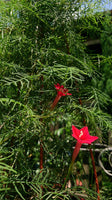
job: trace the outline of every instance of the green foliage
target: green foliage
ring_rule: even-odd
[[[102,191],[101,192],[104,197],[104,198],[108,198],[110,200],[112,199],[112,191],[111,190],[112,186],[112,182],[111,184],[112,178],[110,177],[106,177],[104,183],[103,181]]]
[[[100,87],[103,87],[103,91],[105,91],[111,98],[112,96],[112,83],[111,85],[112,81],[111,82],[112,78],[112,72],[111,68],[112,62],[111,63],[112,53],[112,46],[111,48],[112,40],[112,35],[111,37],[112,30],[111,17],[110,13],[106,13],[103,24],[103,30],[101,34],[101,39],[102,53],[103,55],[101,65],[101,69],[102,75],[103,73],[102,79],[100,83]]]
[[[86,27],[92,30],[96,27],[97,20],[96,17],[88,14],[85,21],[84,15],[80,15],[79,10],[82,4],[77,1],[76,4],[72,1],[66,0],[65,1],[59,0],[27,1],[23,0],[7,1],[2,0],[0,6],[1,15],[0,28],[0,55],[1,59],[0,64],[0,127],[1,134],[0,141],[1,146],[0,151],[0,159],[6,158],[11,155],[10,159],[6,159],[6,163],[2,161],[1,166],[1,171],[6,170],[1,178],[4,188],[0,185],[1,199],[40,199],[70,199],[74,194],[67,190],[62,191],[57,188],[53,188],[54,184],[63,184],[71,158],[73,142],[71,135],[71,125],[73,124],[79,128],[84,126],[83,121],[85,120],[92,135],[98,135],[102,141],[105,141],[105,137],[103,134],[103,129],[107,133],[108,129],[112,128],[111,118],[107,112],[107,106],[111,101],[105,94],[97,89],[99,75],[97,75],[97,68],[87,53],[82,34]],[[63,84],[73,95],[61,98],[55,110],[51,111],[49,109],[51,104],[57,95],[54,86],[57,83]],[[44,155],[44,170],[40,173],[39,167],[40,145],[41,140],[43,141]],[[85,192],[94,199],[92,191]],[[77,187],[73,187],[73,191],[77,192]],[[100,13],[97,17],[101,21]],[[78,199],[77,195],[74,196]]]

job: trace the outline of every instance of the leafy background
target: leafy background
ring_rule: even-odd
[[[75,184],[75,180],[76,176],[71,177],[73,184],[71,191],[66,190],[62,191],[58,188],[53,188],[54,183],[63,184],[64,179],[71,159],[72,152],[75,142],[71,136],[71,125],[73,124],[78,128],[84,127],[84,119],[89,129],[90,134],[99,136],[99,143],[108,144],[108,132],[112,130],[111,110],[110,105],[112,104],[110,91],[111,83],[111,74],[109,68],[111,68],[111,46],[107,50],[107,45],[111,39],[109,26],[111,26],[109,16],[104,18],[104,14],[96,12],[96,15],[90,7],[81,9],[82,1],[56,0],[47,0],[39,1],[23,0],[7,1],[1,0],[0,9],[1,13],[0,22],[0,94],[0,150],[0,177],[1,181],[0,188],[0,195],[1,199],[12,199],[16,200],[23,199],[65,199],[78,198],[75,193],[78,189]],[[102,50],[100,70],[98,63],[98,55],[90,53],[89,54],[85,43],[89,37],[101,37]],[[49,108],[56,96],[56,91],[54,86],[57,82],[69,89],[72,96],[62,97],[54,111],[50,111]],[[44,156],[44,168],[41,174],[39,169],[40,151],[40,141],[43,140]],[[96,194],[94,188],[89,189],[83,188],[89,199],[96,199]],[[84,156],[82,154],[77,167],[82,168]],[[102,191],[103,194],[102,199],[107,195],[106,190],[107,184],[103,183],[105,187]],[[110,35],[104,40],[106,33]],[[109,181],[107,176],[107,182]]]

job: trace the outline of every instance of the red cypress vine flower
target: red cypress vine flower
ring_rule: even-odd
[[[80,129],[77,129],[73,124],[72,126],[72,130],[73,134],[72,135],[77,141],[75,148],[73,152],[72,159],[72,161],[69,167],[67,176],[65,182],[63,186],[63,188],[65,187],[71,173],[73,166],[75,160],[78,155],[78,154],[83,143],[91,144],[93,142],[99,138],[96,136],[92,136],[89,134],[88,127],[86,126],[79,130]]]
[[[55,107],[62,96],[73,95],[70,93],[68,93],[68,89],[64,88],[64,86],[59,84],[58,82],[56,85],[54,85],[57,91],[57,95],[54,101],[51,106],[51,110],[55,109],[53,108]]]
[[[77,129],[73,124],[72,126],[72,130],[73,134],[72,135],[78,142],[82,144],[85,143],[90,144],[96,140],[99,138],[96,136],[92,136],[89,134],[88,127],[86,126],[79,130],[80,129]]]
[[[99,138],[96,136],[92,136],[89,134],[88,127],[86,126],[79,130],[80,129],[77,129],[73,124],[72,126],[72,130],[73,134],[72,135],[77,141],[74,151],[72,157],[72,162],[74,162],[79,152],[80,148],[83,143],[91,144],[93,142]]]
[[[73,134],[72,135],[77,141],[72,157],[72,162],[71,166],[73,166],[73,164],[79,152],[80,148],[83,143],[91,144],[93,142],[99,138],[96,136],[92,136],[89,134],[88,127],[86,126],[79,130],[80,129],[77,129],[73,124],[72,126],[72,130]],[[99,187],[97,175],[95,164],[94,157],[91,149],[90,148],[90,153],[92,161],[95,178],[97,191],[98,195],[99,194]],[[98,200],[100,200],[100,197],[98,196]]]
[[[68,93],[68,89],[64,88],[64,86],[59,84],[58,82],[56,85],[54,85],[57,91],[59,97],[60,96],[73,95],[70,93]]]

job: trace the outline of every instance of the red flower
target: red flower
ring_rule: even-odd
[[[92,142],[98,139],[98,137],[97,136],[93,136],[89,135],[88,128],[87,126],[86,126],[79,130],[80,129],[77,129],[73,124],[72,126],[72,130],[73,134],[72,135],[77,141],[76,145],[73,152],[72,159],[71,163],[69,167],[67,176],[63,186],[63,188],[65,187],[70,175],[72,171],[74,162],[77,157],[81,147],[83,143],[91,144]],[[96,176],[95,165],[94,163],[94,168],[95,174]],[[93,162],[93,157],[92,160]],[[98,199],[99,200],[99,196]],[[98,186],[98,183],[97,184]],[[98,192],[99,194],[99,191]]]
[[[72,132],[73,132],[72,136],[81,144],[85,143],[90,144],[96,140],[99,138],[96,136],[92,136],[89,134],[88,127],[86,126],[79,130],[80,129],[77,129],[73,124],[72,127]]]
[[[59,83],[55,84],[57,85],[54,85],[57,91],[57,95],[54,101],[51,106],[51,110],[55,109],[53,108],[55,107],[62,96],[71,95],[73,94],[69,93],[68,94],[68,89],[64,88],[64,87],[62,84],[61,87]]]
[[[58,82],[56,85],[54,85],[56,89],[59,96],[60,96],[73,95],[70,93],[68,93],[68,89],[64,88],[64,86],[59,84]]]

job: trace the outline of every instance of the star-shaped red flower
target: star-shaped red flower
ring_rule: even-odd
[[[73,95],[70,93],[68,93],[68,89],[64,88],[64,86],[59,84],[58,82],[56,85],[54,85],[56,89],[59,96],[60,96]]]
[[[96,140],[99,138],[96,136],[92,136],[89,134],[88,127],[86,126],[79,130],[80,129],[77,129],[73,124],[72,127],[72,132],[73,132],[72,136],[81,144],[85,143],[90,144]]]

